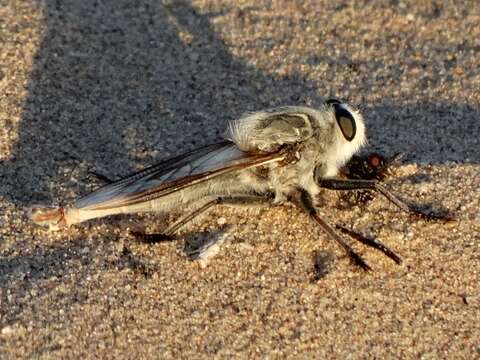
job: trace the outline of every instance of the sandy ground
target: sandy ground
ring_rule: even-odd
[[[480,190],[480,62],[480,6],[478,1],[436,2],[349,2],[231,1],[92,0],[40,1],[2,0],[0,10],[0,358],[338,358],[480,358]],[[405,158],[386,187],[417,201],[436,204],[454,212],[460,221],[454,226],[411,218],[380,197],[365,205],[341,208],[332,194],[320,212],[332,223],[340,222],[381,239],[405,259],[400,267],[368,247],[352,244],[376,271],[368,274],[352,265],[344,253],[295,208],[286,206],[253,211],[218,208],[182,231],[181,241],[151,246],[137,243],[128,235],[129,228],[163,229],[168,218],[152,215],[116,217],[90,222],[53,234],[29,223],[25,209],[34,203],[65,204],[99,185],[87,173],[95,170],[115,178],[158,160],[219,139],[228,121],[245,111],[284,104],[317,104],[329,95],[347,99],[364,112],[369,134],[369,149],[389,154],[405,152]],[[205,269],[185,257],[184,242],[220,235],[226,242]]]

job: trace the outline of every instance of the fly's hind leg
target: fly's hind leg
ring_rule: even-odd
[[[248,207],[271,204],[273,200],[273,196],[267,195],[262,196],[248,195],[238,195],[240,196],[219,197],[208,202],[180,219],[171,225],[161,234],[135,234],[138,240],[148,243],[153,243],[171,240],[175,240],[175,233],[181,228],[202,214],[206,212],[212,207],[216,205],[222,205],[236,207]],[[209,259],[218,253],[219,249],[225,238],[224,236],[213,236],[205,242],[190,249],[186,246],[185,251],[188,257],[192,260],[197,260],[201,267],[205,267]]]
[[[220,198],[208,202],[202,206],[183,217],[178,220],[167,228],[163,233],[159,233],[147,234],[139,232],[132,232],[131,234],[138,240],[145,243],[152,244],[160,242],[170,241],[175,240],[175,233],[182,227],[202,214],[206,212],[215,205],[217,205]]]
[[[175,240],[175,236],[176,232],[199,216],[207,212],[211,208],[216,205],[222,205],[236,207],[250,207],[262,205],[268,205],[272,204],[273,198],[270,194],[265,195],[244,195],[220,197],[214,199],[206,203],[178,220],[167,228],[163,233],[155,234],[145,234],[137,232],[132,233],[137,239],[145,243],[155,243]]]

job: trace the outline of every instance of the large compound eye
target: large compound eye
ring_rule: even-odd
[[[338,124],[342,133],[346,140],[351,141],[353,140],[356,134],[356,125],[355,120],[352,114],[346,109],[338,105],[334,105],[335,109],[335,116]]]
[[[346,108],[342,106],[342,103],[338,100],[333,98],[325,101],[325,104],[332,106],[334,109],[336,121],[339,126],[342,133],[346,140],[351,141],[353,140],[356,134],[356,125],[355,120],[353,116]]]
[[[332,98],[325,101],[325,104],[332,106],[334,108],[335,116],[337,123],[341,130],[343,135],[347,141],[352,141],[356,134],[356,123],[354,118],[352,114],[344,107],[343,107],[341,102],[334,98]]]

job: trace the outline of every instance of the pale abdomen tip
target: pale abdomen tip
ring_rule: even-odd
[[[65,219],[65,215],[64,208],[47,207],[45,206],[37,205],[29,208],[29,216],[31,220],[37,224],[42,226],[47,227],[51,230],[58,230],[62,228],[67,226]]]

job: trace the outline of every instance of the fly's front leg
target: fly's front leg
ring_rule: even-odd
[[[359,190],[366,189],[375,190],[380,193],[396,206],[402,210],[411,214],[425,218],[429,220],[435,220],[454,221],[454,217],[448,214],[441,214],[429,212],[421,209],[416,205],[408,203],[389,191],[376,180],[357,180],[345,179],[327,178],[325,179],[321,179],[317,182],[320,187],[333,190]]]
[[[273,198],[269,193],[265,195],[243,195],[228,197],[219,197],[210,201],[181,218],[167,228],[163,233],[157,234],[144,234],[137,232],[131,233],[140,241],[147,243],[154,243],[175,240],[175,233],[181,228],[199,216],[207,212],[211,208],[216,205],[223,205],[237,207],[250,207],[254,206],[272,204]]]

